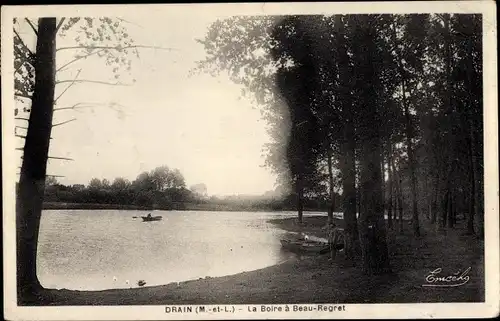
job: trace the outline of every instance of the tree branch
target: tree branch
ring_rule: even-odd
[[[108,85],[119,86],[131,86],[131,84],[115,83],[107,82],[103,81],[89,80],[63,80],[61,81],[57,81],[56,84],[69,83],[67,82],[86,83],[92,83]]]
[[[58,96],[54,101],[54,105],[60,97],[70,88],[74,85],[76,80],[81,72],[82,69],[79,69],[72,83],[67,86],[59,96],[58,94]]]
[[[20,64],[19,67],[16,68],[14,72],[14,74],[18,73],[19,70],[23,67],[24,63],[24,62]]]
[[[15,94],[16,97],[31,99],[32,99],[32,97],[24,94]]]
[[[35,35],[39,36],[38,35],[38,33],[36,29],[32,23],[28,18],[25,18],[25,19],[32,29],[34,31]]]
[[[67,50],[74,49],[91,49],[116,50],[120,51],[125,49],[138,48],[158,49],[162,50],[175,51],[179,51],[178,49],[174,48],[159,47],[155,46],[137,45],[130,45],[128,46],[77,46],[61,47],[56,50],[57,51]]]
[[[33,61],[31,61],[25,57],[22,51],[16,46],[14,46],[14,49],[17,54],[18,54],[19,58],[22,62],[21,66],[25,63],[27,63],[33,66],[34,65]],[[16,71],[18,70],[17,68]]]
[[[74,159],[70,158],[62,157],[49,156],[46,158],[50,159],[52,159],[65,160],[74,161]],[[21,156],[21,159],[25,158],[23,157],[25,156]]]
[[[134,25],[138,27],[143,28],[143,26],[129,21],[122,18],[116,18],[117,20],[130,24]]]
[[[15,133],[15,137],[17,137],[25,139],[26,137],[27,136],[16,134]],[[52,140],[53,138],[52,137],[48,138]]]
[[[32,57],[33,55],[32,51],[28,48],[18,33],[15,29],[15,27],[13,30],[15,34],[19,39],[21,44],[25,49],[25,50],[31,54]]]
[[[48,174],[45,176],[50,177],[65,177],[67,176],[59,175],[50,175]]]
[[[78,57],[70,61],[59,68],[55,71],[58,72],[64,70],[64,68],[65,68],[71,64],[79,60],[84,59],[92,55],[97,54],[107,49],[101,49],[80,57]]]
[[[61,19],[56,27],[56,29],[55,33],[57,34],[58,31],[62,25],[65,19],[64,17],[62,18]]]
[[[74,118],[63,122],[57,123],[52,125],[52,127],[54,127],[66,124],[67,123],[71,122],[76,120],[76,118]]]
[[[79,108],[84,108],[84,106],[80,106],[81,105],[85,104],[83,103],[77,103],[72,106],[56,108],[55,107],[54,111],[63,110],[67,110]],[[92,107],[90,104],[86,104],[89,106],[85,106],[89,108]],[[78,107],[79,105],[80,107]]]
[[[75,160],[71,158],[61,157],[48,156],[49,159],[53,159],[66,160],[73,161]]]
[[[445,21],[444,15],[437,13],[435,14],[437,18],[438,17],[442,22],[446,22]]]

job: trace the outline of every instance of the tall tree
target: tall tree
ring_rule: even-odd
[[[172,178],[171,171],[168,166],[159,166],[161,167],[157,167],[150,172],[149,176],[151,180],[154,185],[154,189],[157,191],[163,191],[167,188],[170,187]]]
[[[60,110],[73,110],[79,107],[80,103],[70,106],[55,107],[62,96],[75,84],[84,83],[119,85],[121,83],[82,79],[78,79],[81,69],[77,71],[75,79],[56,79],[56,76],[76,63],[92,56],[98,56],[106,60],[106,65],[113,68],[115,79],[119,79],[119,74],[123,67],[129,69],[130,61],[127,56],[130,51],[135,51],[140,46],[134,45],[119,21],[108,18],[40,18],[37,25],[27,18],[14,20],[14,83],[16,104],[23,106],[22,111],[17,106],[15,110],[16,121],[28,121],[28,126],[15,126],[26,131],[26,135],[16,133],[16,137],[24,139],[24,148],[19,148],[23,153],[17,196],[16,209],[17,262],[18,266],[17,277],[18,303],[24,303],[36,299],[36,295],[41,287],[36,275],[36,258],[38,237],[48,159],[67,159],[60,157],[53,157],[48,154],[52,128],[73,121],[69,120],[53,125],[54,112]],[[36,50],[34,54],[19,34],[20,21],[25,21],[36,38]],[[68,30],[72,30],[75,36],[71,45],[56,47],[56,36],[63,43]],[[71,51],[76,52],[72,59],[62,63],[56,59],[56,52]],[[60,91],[56,90],[56,85],[64,85]]]
[[[292,16],[286,18],[274,27],[274,38],[282,45],[271,50],[276,61],[287,55],[293,64],[292,68],[280,68],[277,73],[277,86],[288,106],[290,115],[291,123],[290,137],[287,146],[287,159],[297,200],[297,207],[299,222],[302,222],[303,201],[304,190],[308,182],[308,178],[313,176],[316,169],[316,161],[321,142],[318,136],[318,122],[311,109],[317,84],[318,74],[318,62],[311,49],[311,39],[301,17]]]
[[[157,186],[154,181],[150,173],[149,173],[145,171],[145,172],[140,173],[137,177],[132,183],[132,187],[137,191],[153,191],[155,190]]]
[[[299,219],[301,219],[303,210],[303,196],[309,188],[313,188],[317,181],[317,158],[320,149],[317,131],[318,122],[311,108],[316,87],[314,79],[303,78],[309,73],[316,74],[317,66],[307,68],[297,63],[312,63],[312,53],[309,48],[310,44],[301,46],[308,52],[303,53],[294,46],[293,39],[304,39],[309,42],[308,37],[298,18],[293,16],[283,17],[268,16],[264,17],[237,17],[215,22],[210,28],[206,38],[200,41],[205,47],[207,58],[199,63],[195,71],[205,71],[215,75],[227,71],[231,80],[244,86],[243,92],[260,105],[263,116],[267,121],[272,143],[266,146],[267,152],[266,164],[277,173],[279,182],[293,187]],[[306,79],[305,83],[298,81],[296,77]],[[299,90],[308,95],[300,97]]]
[[[130,183],[127,179],[120,177],[118,177],[114,179],[112,185],[111,183],[111,188],[116,191],[123,191],[130,187]]]
[[[328,218],[328,222],[333,222],[333,213],[336,207],[335,200],[335,186],[334,167],[339,157],[338,144],[339,146],[338,137],[340,133],[340,115],[336,98],[338,82],[337,78],[338,70],[335,48],[336,44],[336,36],[332,31],[333,18],[322,16],[314,16],[303,20],[304,26],[311,39],[310,43],[316,64],[316,81],[312,104],[309,106],[317,119],[319,127],[318,131],[322,141],[319,158],[326,159],[328,174],[329,198],[329,205],[327,210]]]
[[[391,159],[390,152],[391,154],[390,149],[389,150],[386,155],[387,155],[388,180],[388,194],[387,209],[388,223],[388,227],[391,229],[393,226],[393,198],[394,200],[393,193],[393,184],[394,176],[393,178]],[[387,145],[390,145],[390,141],[389,144]]]
[[[353,36],[355,43],[363,43],[363,46],[354,47],[353,52],[355,64],[355,93],[359,110],[359,135],[361,151],[360,160],[361,169],[360,182],[360,237],[364,272],[370,274],[376,274],[385,273],[390,271],[388,251],[386,240],[386,232],[381,185],[381,165],[380,116],[378,96],[380,92],[379,72],[382,67],[380,59],[380,40],[377,35],[377,30],[380,26],[380,18],[370,15],[360,15],[354,17]]]
[[[348,35],[349,35],[345,26],[350,20],[345,16],[336,15],[334,19],[334,25],[335,31],[337,66],[338,71],[337,102],[341,115],[341,121],[339,122],[341,129],[339,137],[340,143],[340,167],[342,179],[342,200],[343,216],[348,234],[351,238],[351,244],[357,244],[358,238],[357,208],[356,203],[356,172],[355,151],[356,147],[354,102],[353,95],[353,64],[349,56],[349,48],[357,45],[347,40]]]
[[[483,117],[482,102],[482,63],[481,59],[482,33],[481,15],[470,15],[460,14],[453,17],[452,24],[456,46],[455,54],[457,58],[454,79],[456,90],[454,94],[459,97],[456,104],[461,126],[458,129],[462,144],[461,154],[463,172],[468,172],[469,176],[463,177],[464,185],[469,187],[464,190],[468,193],[467,199],[469,203],[466,211],[468,212],[467,229],[469,234],[475,234],[474,218],[481,219],[483,215],[479,210],[483,201],[481,197],[482,193],[482,176],[480,170],[480,165],[483,158],[481,145],[483,129],[482,122]],[[479,227],[479,235],[481,233],[482,223]]]
[[[53,109],[55,82],[55,67],[56,39],[57,27],[55,18],[40,18],[37,33],[36,56],[34,64],[35,70],[35,77],[29,125],[27,132],[19,184],[16,215],[17,249],[17,278],[18,300],[25,300],[29,301],[35,299],[41,287],[36,273],[37,269],[37,250],[39,226],[43,200],[50,137],[52,126]]]
[[[89,189],[94,190],[99,190],[103,188],[103,185],[100,179],[96,178],[92,178],[89,183],[88,186]]]
[[[413,231],[416,236],[420,236],[420,227],[418,205],[418,195],[416,171],[416,162],[414,142],[415,134],[415,124],[411,112],[411,108],[416,109],[410,104],[420,82],[423,66],[423,58],[425,53],[426,45],[425,41],[428,17],[428,15],[420,14],[404,16],[395,16],[391,27],[393,32],[392,37],[399,78],[401,103],[404,111],[406,144],[409,166],[412,214],[412,223]]]

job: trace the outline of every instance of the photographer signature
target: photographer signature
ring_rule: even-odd
[[[453,274],[449,275],[441,275],[442,268],[438,268],[430,272],[425,278],[426,283],[421,286],[428,287],[455,287],[463,285],[467,283],[470,279],[469,273],[471,269],[471,266],[464,271],[462,272],[459,271]]]

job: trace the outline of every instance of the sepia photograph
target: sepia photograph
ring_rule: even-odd
[[[493,1],[402,3],[289,3],[38,6],[2,6],[2,111],[4,317],[10,320],[171,319],[195,319],[463,317],[493,317],[499,314],[499,251],[496,15]]]

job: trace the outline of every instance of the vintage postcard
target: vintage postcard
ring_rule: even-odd
[[[1,33],[3,199],[4,317],[9,320],[81,320],[447,318],[495,317],[499,314],[499,251],[496,10],[494,1],[434,1],[430,2],[262,3],[38,6],[2,6]]]

